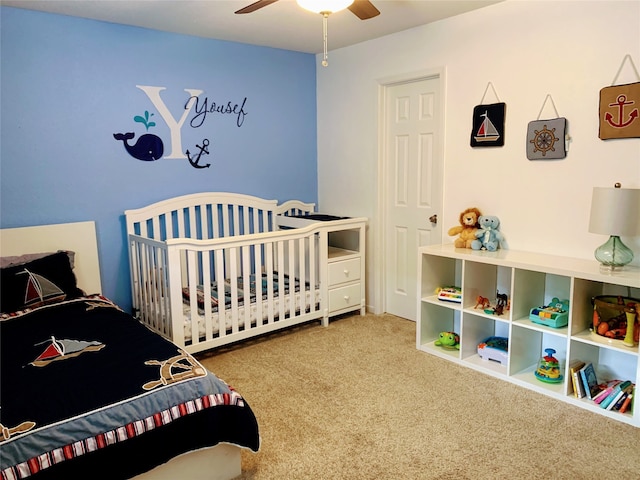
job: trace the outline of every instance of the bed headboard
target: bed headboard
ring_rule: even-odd
[[[70,223],[0,229],[0,256],[7,256],[22,255],[27,253],[54,252],[58,250],[69,250],[75,252],[75,265],[74,270],[77,280],[78,286],[90,294],[102,292],[95,223],[91,221]]]

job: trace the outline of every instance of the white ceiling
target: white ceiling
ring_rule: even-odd
[[[0,0],[0,5],[43,11],[159,30],[309,53],[321,53],[323,49],[323,32],[321,15],[309,12],[298,6],[294,0],[281,0],[248,14],[237,15],[233,13],[256,0]],[[347,9],[329,16],[328,31],[328,49],[332,50],[422,25],[497,3],[504,0],[371,0],[382,14],[367,20],[362,21]]]

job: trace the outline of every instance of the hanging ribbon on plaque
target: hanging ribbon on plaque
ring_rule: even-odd
[[[625,138],[640,138],[640,77],[631,57],[628,53],[623,60],[611,86],[602,88],[600,92],[599,113],[599,138],[603,140]],[[616,85],[619,76],[624,66],[627,60],[634,71],[637,82],[620,85]]]
[[[527,130],[527,140],[526,151],[528,160],[552,160],[565,158],[568,148],[567,119],[559,116],[554,101],[550,94],[547,94],[536,121],[529,122]],[[544,120],[540,120],[543,111],[549,99],[555,113],[555,118]]]
[[[470,142],[471,147],[483,147],[504,146],[506,104],[500,101],[496,92],[491,82],[489,82],[481,100],[481,104],[474,107],[473,116],[473,124]],[[484,99],[490,86],[498,102],[491,104],[484,104]]]

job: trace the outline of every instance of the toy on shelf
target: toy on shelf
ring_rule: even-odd
[[[453,243],[456,248],[471,248],[471,244],[476,238],[476,233],[479,227],[478,220],[482,214],[477,208],[472,207],[464,210],[459,216],[459,225],[450,228],[448,231],[448,236],[458,236]]]
[[[623,340],[622,344],[629,346],[634,346],[638,341],[638,321],[637,305],[640,304],[640,300],[621,296],[596,296],[591,300],[594,305],[592,327],[592,332],[597,335],[604,337],[610,340]],[[631,329],[633,329],[632,340],[626,337],[628,328],[631,322]]]
[[[477,297],[477,302],[475,308],[481,307],[486,314],[503,315],[505,310],[510,310],[510,303],[507,294],[501,293],[498,290],[496,293],[496,305],[492,308],[489,301],[487,298],[480,296]]]
[[[481,215],[478,221],[479,227],[475,234],[476,239],[472,241],[471,246],[472,250],[480,250],[495,251],[501,248],[506,248],[506,243],[503,235],[500,231],[500,219],[496,216]]]
[[[498,290],[497,295],[497,302],[496,306],[494,310],[494,314],[498,315],[502,315],[503,314],[505,309],[508,309],[508,298],[507,294],[501,294]]]
[[[451,350],[459,350],[460,346],[460,339],[458,334],[451,331],[445,332],[440,332],[439,339],[434,342],[434,345],[440,346],[444,349]]]
[[[547,348],[545,351],[547,355],[544,355],[539,361],[537,370],[534,373],[538,380],[548,383],[561,383],[563,379],[563,376],[560,372],[560,368],[558,360],[553,355],[557,352],[551,348]]]
[[[549,305],[532,308],[530,311],[529,318],[532,322],[555,328],[565,327],[568,323],[569,300],[561,300],[554,296]]]
[[[438,300],[452,302],[457,303],[461,303],[462,299],[462,291],[460,287],[454,286],[448,287],[442,287],[437,290],[437,296]]]
[[[496,336],[492,336],[487,338],[477,346],[478,355],[484,360],[491,360],[506,366],[508,355],[508,338]]]
[[[481,296],[477,296],[476,303],[474,309],[480,308],[484,310],[488,309],[490,306],[490,302],[488,298]]]
[[[625,309],[625,313],[627,320],[627,329],[625,337],[623,341],[624,345],[632,347],[638,345],[639,327],[637,324],[640,320],[635,304],[633,307],[629,307]]]

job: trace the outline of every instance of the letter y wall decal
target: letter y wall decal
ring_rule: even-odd
[[[113,134],[114,139],[122,142],[127,153],[138,160],[145,161],[155,161],[161,159],[166,152],[165,159],[187,160],[189,165],[198,169],[204,169],[210,167],[211,163],[201,163],[201,156],[211,154],[209,150],[211,142],[208,138],[204,138],[191,149],[183,150],[183,128],[186,124],[189,129],[200,128],[204,126],[209,114],[213,116],[224,116],[229,115],[235,120],[235,124],[239,129],[243,124],[247,113],[245,109],[247,101],[246,97],[240,102],[229,101],[217,103],[205,97],[200,97],[204,92],[198,89],[183,89],[188,95],[185,99],[184,108],[178,118],[173,115],[159,94],[167,87],[135,85],[139,89],[145,93],[158,115],[145,109],[143,115],[133,115],[134,124],[138,123],[144,125],[146,131],[135,140],[136,133],[132,131]],[[159,120],[163,120],[169,132],[169,137],[164,140],[159,136],[149,132],[150,128],[156,127]],[[188,123],[186,122],[193,110],[194,114]]]

